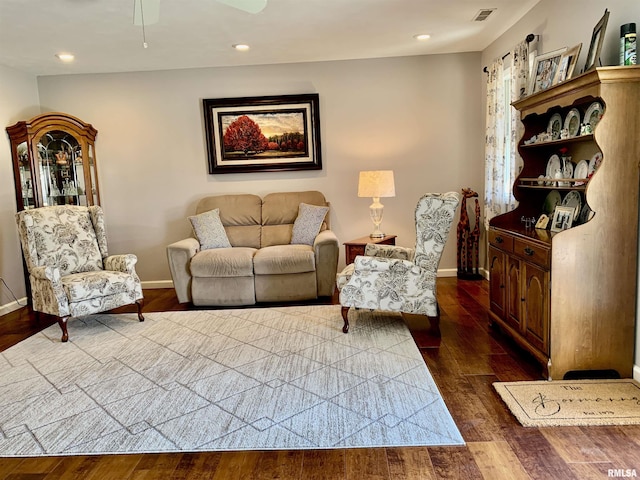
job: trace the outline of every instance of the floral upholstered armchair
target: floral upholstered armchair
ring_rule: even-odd
[[[348,312],[351,307],[425,315],[436,325],[439,317],[439,309],[436,297],[436,281],[438,265],[459,203],[459,195],[456,191],[442,194],[436,193],[425,194],[419,201],[415,209],[416,239],[415,249],[384,245],[368,244],[365,249],[365,255],[356,257],[354,263],[346,267],[337,277],[337,284],[340,291],[340,301],[344,323],[343,331],[347,334],[349,327]]]
[[[136,256],[132,254],[108,256],[103,210],[98,206],[83,207],[66,205],[45,207],[21,211],[15,215],[30,281],[33,311],[56,316],[63,333],[62,342],[68,341],[67,322],[69,318],[101,312],[129,304],[137,303],[139,321],[145,320],[142,314],[143,298],[141,284],[135,270]]]

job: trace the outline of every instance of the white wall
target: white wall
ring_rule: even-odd
[[[102,203],[105,210],[111,253],[133,252],[139,256],[138,271],[146,287],[170,279],[165,250],[166,245],[189,235],[187,216],[194,212],[196,202],[205,195],[228,193],[263,193],[315,189],[323,192],[332,205],[332,228],[342,242],[368,234],[373,227],[368,215],[369,199],[356,197],[358,172],[364,169],[394,169],[397,197],[384,199],[383,231],[397,234],[399,245],[414,246],[415,236],[413,217],[416,201],[424,192],[482,188],[484,126],[482,120],[479,53],[351,61],[113,74],[39,77],[38,82],[42,111],[64,111],[94,125],[98,131],[96,148]],[[323,170],[208,175],[201,103],[202,98],[214,98],[309,93],[319,92]],[[452,232],[440,267],[456,271],[456,238]]]
[[[540,35],[539,54],[549,52],[562,47],[570,47],[582,42],[582,49],[574,74],[578,74],[583,68],[586,60],[594,27],[603,15],[606,7],[610,12],[601,54],[602,65],[618,65],[619,55],[619,43],[620,25],[633,22],[640,26],[640,3],[636,0],[614,0],[610,1],[594,0],[540,0],[524,17],[497,40],[482,52],[482,64],[487,65],[495,58],[505,54],[517,43],[523,40],[530,33]]]
[[[640,2],[636,0],[618,0],[606,2],[599,0],[542,0],[519,22],[506,32],[495,42],[482,52],[482,65],[488,65],[497,57],[505,54],[516,44],[521,41],[530,33],[541,35],[538,53],[545,53],[565,46],[569,48],[582,42],[582,50],[576,68],[575,75],[584,67],[594,27],[603,15],[606,6],[610,12],[601,54],[602,65],[618,65],[619,57],[619,43],[620,25],[633,22],[640,26]],[[636,317],[636,340],[634,378],[640,380],[640,331],[637,312]],[[638,304],[640,295],[635,299],[628,299]],[[483,103],[486,96],[483,92]]]
[[[6,134],[0,136],[0,275],[19,300],[25,296],[25,289],[20,246],[14,219],[16,208],[14,180],[9,138]],[[36,78],[18,71],[0,65],[0,124],[5,126],[14,125],[17,121],[30,118],[40,113]],[[7,313],[8,309],[15,309],[13,298],[4,285],[0,285],[0,315]]]

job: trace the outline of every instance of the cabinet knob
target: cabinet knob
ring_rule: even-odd
[[[528,256],[533,256],[535,252],[534,250],[529,247],[527,247],[524,249],[524,253]]]
[[[498,236],[495,239],[496,243],[500,244],[504,241],[502,237]]]

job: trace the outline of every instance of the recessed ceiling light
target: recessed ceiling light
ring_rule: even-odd
[[[240,51],[246,51],[250,49],[249,45],[243,44],[235,44],[234,43],[233,48]]]
[[[74,55],[67,53],[60,53],[55,55],[58,59],[64,62],[71,62],[75,59]]]
[[[432,37],[428,34],[416,34],[418,35],[414,35],[414,38],[418,40],[427,40],[431,38]]]

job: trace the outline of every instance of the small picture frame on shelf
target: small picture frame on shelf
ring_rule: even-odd
[[[550,230],[553,232],[558,232],[571,228],[575,212],[575,208],[566,206],[557,206],[556,205]]]
[[[547,89],[552,86],[562,57],[567,48],[565,47],[540,55],[536,56],[534,60],[528,87],[528,95],[533,94]]]
[[[542,214],[539,218],[536,223],[535,228],[538,229],[546,230],[548,226],[549,221],[549,217],[545,214]]]
[[[577,61],[581,51],[582,43],[580,43],[564,52],[561,57],[559,66],[553,81],[554,85],[564,82],[572,77]]]
[[[589,49],[584,69],[585,72],[597,67],[597,63],[599,59],[603,43],[608,20],[609,14],[608,8],[605,12],[594,28],[592,35]]]

